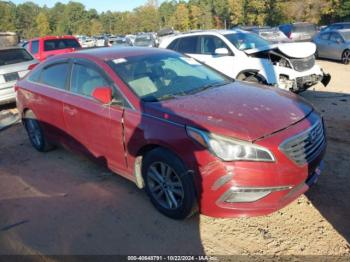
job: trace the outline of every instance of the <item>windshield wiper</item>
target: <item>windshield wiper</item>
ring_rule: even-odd
[[[207,84],[196,89],[188,91],[188,92],[185,93],[187,94],[194,94],[208,89],[221,86],[226,85],[230,83],[229,81],[225,82],[219,82]]]

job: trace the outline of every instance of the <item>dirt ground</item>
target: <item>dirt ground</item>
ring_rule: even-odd
[[[349,81],[350,67],[335,62],[317,61],[333,76],[329,87],[317,86],[312,90],[306,92],[301,95],[309,101],[324,115],[327,127],[329,145],[325,160],[325,169],[317,184],[297,200],[282,210],[265,217],[233,219],[216,219],[203,216],[196,216],[186,221],[173,221],[159,214],[151,205],[144,192],[137,189],[135,185],[82,157],[61,149],[44,154],[36,152],[31,146],[21,125],[17,124],[0,132],[0,254],[147,254],[151,255],[158,254],[257,255],[350,255],[350,86]]]

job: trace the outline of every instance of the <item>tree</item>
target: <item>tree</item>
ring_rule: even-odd
[[[176,10],[177,2],[174,0],[173,0],[169,2],[168,1],[164,1],[160,6],[159,9],[158,9],[160,22],[162,27],[171,27],[174,25],[170,22],[172,22],[172,19],[171,19]]]
[[[181,3],[179,4],[178,4],[172,18],[172,23],[174,26],[176,30],[185,31],[187,31],[189,28],[190,24],[189,15],[189,11],[185,3]]]
[[[87,34],[94,35],[100,35],[103,31],[103,27],[101,22],[97,19],[92,19],[90,25],[90,32]]]
[[[238,25],[243,23],[244,21],[244,13],[243,4],[244,0],[228,0],[228,5],[230,13],[230,21],[232,25]]]
[[[42,11],[37,15],[35,22],[36,20],[36,25],[38,36],[44,36],[49,34],[50,32],[50,26],[49,21],[46,14]]]
[[[13,3],[9,2],[0,2],[0,31],[15,31],[16,29],[15,21],[16,17],[16,7]]]

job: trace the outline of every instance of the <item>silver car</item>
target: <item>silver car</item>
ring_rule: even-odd
[[[333,30],[325,32],[322,32],[316,36],[313,40],[317,47],[317,56],[321,58],[326,58],[330,59],[339,60],[345,64],[349,64],[350,60],[350,29],[344,29],[340,30]]]
[[[8,47],[4,48],[0,48],[0,105],[10,103],[15,101],[15,95],[14,86],[17,80],[18,79],[24,77],[28,73],[32,66],[33,66],[39,62],[25,49],[18,47]]]

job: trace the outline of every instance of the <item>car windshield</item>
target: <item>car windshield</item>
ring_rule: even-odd
[[[265,47],[269,45],[269,42],[265,40],[257,35],[252,33],[234,33],[232,34],[228,34],[224,36],[239,50],[244,50],[258,48]]]
[[[142,101],[154,102],[174,98],[185,95],[197,93],[206,89],[221,86],[233,81],[233,80],[199,63],[195,59],[174,53],[168,53],[164,54],[155,54],[115,59],[108,62],[111,67],[131,89]]]
[[[0,50],[0,66],[18,63],[33,60],[33,57],[24,49],[3,49],[5,50]]]
[[[350,31],[345,31],[347,32],[343,32],[341,33],[345,41],[350,41]]]

